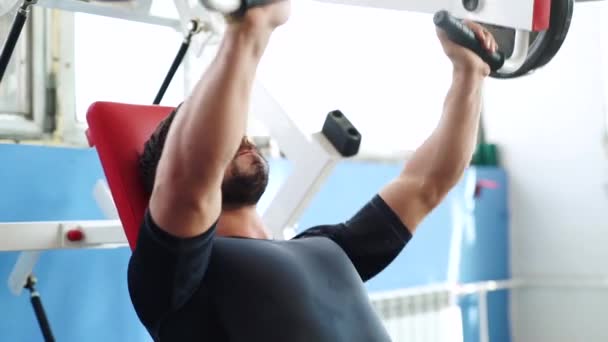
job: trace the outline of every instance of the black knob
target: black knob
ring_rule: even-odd
[[[479,0],[462,0],[463,5],[466,10],[471,11],[476,11],[479,6]]]

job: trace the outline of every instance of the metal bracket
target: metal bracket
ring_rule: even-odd
[[[263,215],[264,221],[272,232],[275,239],[285,239],[284,230],[293,226],[299,218],[318,190],[342,157],[331,144],[323,134],[319,133],[309,136],[301,130],[266,89],[259,82],[255,82],[253,90],[252,99],[252,115],[267,125],[270,134],[277,142],[283,152],[293,164],[293,170],[276,195]]]

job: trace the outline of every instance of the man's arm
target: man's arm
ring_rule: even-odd
[[[416,151],[400,175],[380,191],[380,195],[412,233],[428,213],[435,208],[460,179],[470,162],[475,147],[481,107],[481,96],[483,80],[489,73],[489,67],[475,54],[449,41],[442,31],[437,31],[445,52],[454,66],[451,86],[445,99],[443,113],[438,125],[432,134]],[[477,24],[467,23],[482,40],[488,49],[495,50],[497,46],[490,34]]]
[[[257,67],[273,30],[287,20],[290,3],[282,1],[277,3],[249,10],[239,22],[229,24],[218,53],[193,91],[180,108],[171,127],[158,168],[149,206],[154,221],[164,230],[178,237],[191,237],[199,235],[208,230],[218,218],[221,210],[221,185],[226,167],[233,158],[245,134],[250,95]]]

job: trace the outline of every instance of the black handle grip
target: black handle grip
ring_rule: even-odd
[[[362,137],[360,133],[340,110],[336,110],[329,113],[322,128],[322,133],[343,157],[351,157],[357,154],[360,148]]]
[[[477,55],[489,65],[492,71],[496,71],[504,65],[505,57],[501,51],[491,52],[484,48],[481,42],[477,38],[474,32],[460,20],[454,17],[443,9],[435,14],[433,20],[436,26],[444,30],[451,41],[469,49],[476,53]]]

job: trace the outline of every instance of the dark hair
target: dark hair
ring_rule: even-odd
[[[139,159],[139,167],[144,187],[147,194],[151,194],[154,186],[155,178],[158,164],[162,154],[167,136],[172,122],[177,112],[176,108],[164,119],[159,124],[145,144]]]

